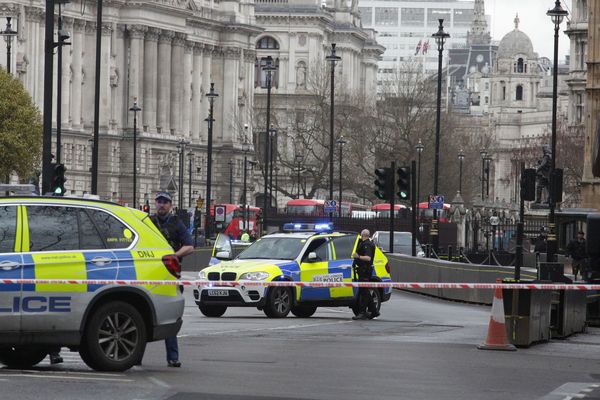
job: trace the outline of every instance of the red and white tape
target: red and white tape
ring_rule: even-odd
[[[271,287],[275,286],[292,287],[317,287],[321,288],[350,287],[385,288],[408,289],[494,289],[498,288],[505,289],[544,290],[600,290],[600,284],[561,284],[517,283],[456,283],[400,282],[331,282],[311,281],[307,282],[287,281],[219,281],[194,280],[100,280],[86,279],[82,280],[62,279],[0,279],[0,284],[68,284],[79,285],[83,284],[92,285],[167,285],[202,286],[225,287],[248,286]]]

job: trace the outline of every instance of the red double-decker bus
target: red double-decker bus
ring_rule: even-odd
[[[425,222],[426,221],[431,221],[433,218],[433,211],[435,210],[429,208],[428,202],[422,202],[418,204],[418,209],[417,220]],[[448,222],[449,220],[450,204],[444,202],[443,209],[438,209],[438,222]]]
[[[244,221],[244,209],[242,205],[230,204],[217,204],[215,205],[211,205],[211,218],[217,228],[218,231],[237,239],[242,235],[244,227],[249,231],[256,230],[258,216],[260,215],[261,209],[257,207],[249,206],[246,207],[246,221]],[[220,206],[225,207],[225,211],[224,222],[219,222],[215,221],[215,206]]]
[[[317,199],[292,199],[287,202],[286,207],[286,213],[292,215],[326,216],[327,214],[324,210],[325,201]],[[347,202],[341,202],[341,216],[347,217],[352,216],[354,211],[364,211],[368,210],[368,206]],[[339,204],[336,210],[336,215],[339,214]]]
[[[372,206],[370,210],[375,212],[378,218],[389,218],[391,214],[390,215],[390,211],[391,207],[389,203],[383,203],[377,204]],[[400,210],[408,208],[401,204],[394,204],[394,216],[399,216]]]

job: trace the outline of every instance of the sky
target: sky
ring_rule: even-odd
[[[514,19],[517,12],[520,20],[519,29],[528,35],[532,41],[534,50],[541,57],[545,56],[553,60],[554,27],[550,19],[546,14],[547,10],[554,8],[554,0],[485,0],[485,12],[492,17],[491,32],[493,40],[501,40],[504,35],[514,29]],[[567,36],[563,32],[566,28],[566,19],[561,25],[561,29],[559,35],[559,60],[565,60],[565,55],[569,53],[569,41]],[[562,7],[571,13],[571,0],[562,0]]]

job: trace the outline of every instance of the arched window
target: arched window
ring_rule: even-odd
[[[280,48],[278,43],[274,38],[269,36],[265,36],[258,41],[256,45],[256,49],[278,49]]]
[[[518,100],[523,100],[523,86],[521,85],[517,85],[516,88],[516,95],[515,100],[520,101]]]
[[[516,72],[519,73],[523,73],[524,71],[524,62],[523,58],[518,58],[517,63],[517,68]]]

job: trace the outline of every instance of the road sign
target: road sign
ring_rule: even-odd
[[[201,209],[203,207],[204,201],[205,200],[200,199],[196,201],[196,207]]]
[[[443,195],[436,195],[430,194],[429,197],[429,209],[443,209],[444,203],[445,200]]]
[[[329,213],[331,213],[336,212],[337,208],[337,204],[336,200],[326,200],[324,204],[324,212]]]
[[[215,222],[225,222],[226,213],[226,209],[225,206],[215,206]]]

